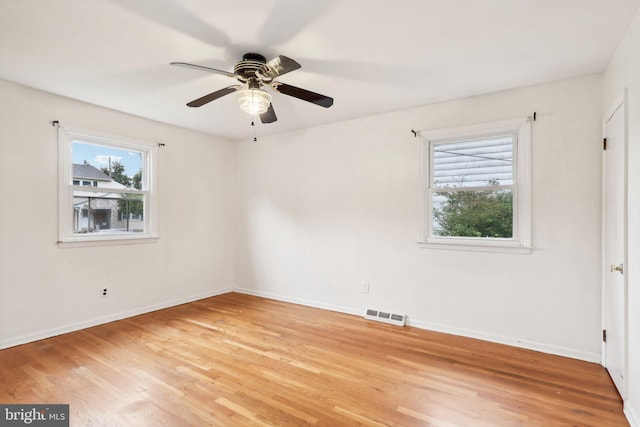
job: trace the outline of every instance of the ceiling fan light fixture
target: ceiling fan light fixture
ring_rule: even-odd
[[[259,115],[265,113],[268,109],[271,103],[272,98],[270,94],[258,88],[252,88],[248,89],[242,89],[238,91],[238,100],[240,108],[243,112],[253,115]]]

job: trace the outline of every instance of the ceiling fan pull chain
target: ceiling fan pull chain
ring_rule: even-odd
[[[255,126],[255,122],[253,121],[252,120],[251,125],[254,129],[254,135],[253,142],[257,142],[257,131]]]

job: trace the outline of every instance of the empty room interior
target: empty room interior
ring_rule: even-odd
[[[0,5],[0,367],[0,425],[39,425],[40,415],[60,407],[61,425],[96,426],[356,425],[379,426],[640,426],[640,0],[456,0],[452,1],[272,0],[245,3],[189,0],[1,0]]]

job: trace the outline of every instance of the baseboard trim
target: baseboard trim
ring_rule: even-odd
[[[550,354],[596,363],[601,363],[601,355],[598,353],[593,353],[581,351],[565,347],[497,335],[483,332],[452,327],[424,321],[412,320],[409,316],[405,325],[416,327],[422,329],[482,340],[540,352]],[[321,303],[316,301],[291,297],[275,293],[242,288],[234,288],[234,292],[246,294],[323,309],[360,316],[364,316],[365,309],[359,309],[351,307],[333,305]]]
[[[575,359],[595,363],[601,363],[601,355],[598,353],[585,352],[566,347],[509,337],[478,331],[452,327],[434,323],[414,320],[409,319],[408,324],[423,329],[476,339],[536,351],[548,354],[556,355]]]
[[[3,349],[20,345],[87,328],[155,311],[211,297],[231,292],[233,291],[230,287],[225,289],[219,290],[189,296],[130,310],[102,316],[85,321],[69,324],[35,333],[7,339],[0,341],[0,349]]]
[[[363,316],[366,310],[352,307],[327,304],[312,300],[292,297],[276,293],[243,288],[227,288],[219,290],[194,295],[127,311],[112,314],[35,333],[7,339],[0,341],[0,349],[7,348],[59,335],[142,314],[231,292],[236,292],[270,299],[359,316]],[[565,347],[525,340],[477,331],[459,328],[407,318],[407,325],[423,329],[487,341],[541,352],[596,363],[601,363],[601,354],[585,352]],[[634,427],[639,427],[637,413],[630,407],[625,413],[630,420],[635,420]]]
[[[629,406],[629,404],[628,400],[626,401],[625,402],[623,412],[629,423],[631,427],[640,427],[640,418],[638,415],[638,413],[633,407]]]

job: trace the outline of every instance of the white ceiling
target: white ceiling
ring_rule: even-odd
[[[0,78],[98,105],[230,139],[239,139],[282,132],[457,98],[603,71],[640,0],[301,0],[219,1],[209,0],[0,0]],[[245,52],[258,52],[270,59],[281,54],[297,60],[303,68],[280,77],[280,81],[334,97],[335,103],[329,110],[280,94],[274,94],[273,104],[279,121],[251,128],[251,117],[239,111],[234,94],[195,109],[184,104],[235,82],[224,76],[168,65],[173,61],[189,62],[230,71]]]

